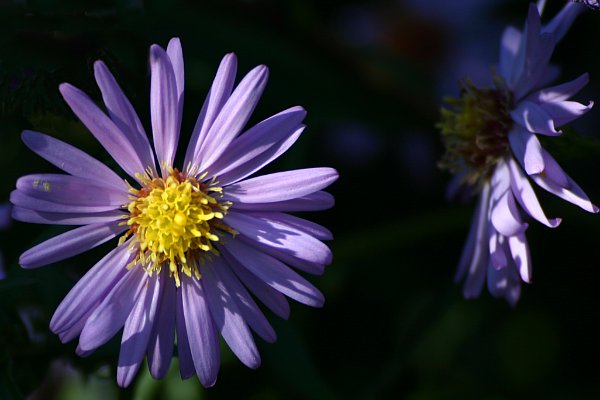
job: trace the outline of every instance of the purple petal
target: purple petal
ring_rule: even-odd
[[[509,140],[511,148],[516,158],[523,166],[528,175],[539,173],[544,170],[544,160],[542,154],[542,148],[540,142],[534,134],[520,127],[514,127],[509,133]]]
[[[559,101],[561,102],[549,103],[545,103],[540,107],[553,119],[555,126],[562,126],[567,124],[578,118],[589,111],[593,106],[594,104],[591,100],[587,106],[577,102],[571,101]]]
[[[320,241],[302,231],[281,222],[264,217],[260,218],[243,213],[237,213],[231,210],[224,218],[225,223],[243,235],[254,241],[258,242],[262,244],[288,253],[296,257],[312,262],[322,264],[330,264],[332,259],[332,254],[328,247]]]
[[[105,343],[110,339],[123,327],[137,300],[143,286],[147,284],[148,275],[141,266],[137,265],[130,269],[125,275],[110,292],[88,319],[81,333],[79,345],[82,351],[88,351],[93,350]]]
[[[224,200],[229,200],[235,203],[264,203],[277,202],[294,199],[311,194],[328,186],[338,178],[338,172],[331,168],[308,168],[269,174],[253,178],[228,186],[224,191]]]
[[[531,258],[528,245],[524,234],[520,234],[508,238],[508,244],[512,255],[513,261],[519,272],[522,280],[530,284],[532,271],[531,264]]]
[[[43,158],[57,167],[72,175],[121,190],[127,191],[128,187],[124,180],[104,164],[78,149],[64,142],[46,135],[38,132],[25,130],[22,134],[22,139],[26,146]]]
[[[26,195],[43,200],[57,203],[90,206],[120,206],[129,202],[129,200],[127,192],[91,182],[85,178],[81,178],[70,175],[58,174],[32,174],[18,178],[16,185],[17,189]]]
[[[563,8],[543,29],[543,32],[551,33],[554,37],[555,42],[558,43],[564,36],[571,26],[578,15],[586,9],[582,4],[576,4],[570,1]]]
[[[299,128],[304,128],[300,124],[306,115],[306,111],[300,107],[293,107],[264,120],[233,140],[231,144],[219,159],[211,167],[211,175],[218,176],[220,184],[225,186],[233,182],[244,178],[260,168],[286,150],[277,151],[283,142],[288,149],[302,132],[298,132]],[[224,179],[223,175],[228,174],[236,176],[232,179]]]
[[[261,280],[245,268],[239,264],[239,262],[227,254],[223,254],[232,270],[244,285],[268,308],[279,317],[287,320],[289,318],[290,310],[289,304],[285,296]]]
[[[487,282],[488,288],[491,294],[495,297],[504,297],[510,304],[514,306],[520,297],[520,288],[521,284],[517,273],[513,265],[508,265],[507,267],[499,269],[493,268],[488,268]]]
[[[589,75],[586,73],[571,81],[555,86],[543,89],[528,96],[528,99],[540,103],[549,103],[567,100],[576,94],[588,84],[589,80]]]
[[[289,212],[306,211],[320,211],[333,207],[335,202],[332,195],[323,191],[317,191],[317,192],[294,199],[279,202],[259,203],[238,203],[233,205],[232,209],[256,211]]]
[[[142,289],[135,305],[128,317],[125,323],[121,341],[121,345],[117,370],[117,382],[120,387],[128,387],[137,373],[141,364],[146,351],[154,323],[159,300],[160,286],[158,277],[148,277],[147,283]]]
[[[114,210],[121,208],[121,205],[104,205],[100,206],[82,205],[66,204],[43,200],[36,197],[29,196],[18,190],[13,190],[10,195],[10,200],[13,205],[32,210],[44,212],[69,214],[70,213],[96,213]]]
[[[125,135],[130,144],[137,152],[143,165],[155,171],[155,166],[153,152],[142,124],[132,105],[125,95],[115,79],[106,66],[101,60],[94,63],[94,72],[96,81],[100,90],[109,115],[112,120]]]
[[[66,225],[86,225],[114,221],[118,220],[123,221],[126,215],[123,211],[118,210],[96,213],[60,213],[42,212],[15,206],[12,210],[12,218],[18,221],[41,224]]]
[[[163,271],[156,278],[160,280],[161,291],[158,312],[148,344],[148,361],[150,373],[154,379],[162,379],[167,373],[172,359],[174,343],[175,333],[176,300],[177,296],[175,284],[170,277],[167,269],[163,267]]]
[[[247,122],[259,100],[266,85],[268,77],[268,70],[266,66],[262,65],[250,71],[241,81],[222,108],[206,135],[200,149],[200,171],[208,170],[211,166],[223,153],[232,141],[240,132]]]
[[[501,41],[499,69],[500,74],[507,82],[513,74],[513,70],[521,42],[522,38],[521,32],[517,29],[509,25],[504,31]]]
[[[176,321],[177,343],[177,352],[179,360],[180,375],[182,379],[187,379],[194,375],[196,372],[189,344],[183,307],[183,289],[179,289],[175,291],[177,295],[176,300]]]
[[[541,106],[530,101],[524,100],[518,104],[518,105],[510,114],[514,121],[521,126],[525,128],[530,132],[551,136],[556,136],[562,133],[561,131],[557,131],[551,115]]]
[[[293,215],[279,212],[250,212],[245,214],[260,218],[264,218],[276,221],[280,223],[295,227],[295,228],[320,240],[332,240],[333,238],[331,231],[324,227],[311,221],[306,220]]]
[[[66,343],[74,339],[79,336],[88,319],[100,303],[100,301],[98,301],[89,307],[89,311],[77,320],[74,324],[63,330],[59,332],[55,332],[59,337],[59,338],[62,343]],[[80,354],[85,353],[91,354],[93,351],[88,352],[78,351],[77,354],[83,357],[86,356]]]
[[[168,175],[167,167],[172,167],[179,137],[179,106],[177,94],[177,83],[171,62],[165,51],[157,45],[152,45],[150,49],[151,84],[150,98],[151,114],[151,122],[153,135],[154,145],[160,168],[164,177]]]
[[[497,232],[490,226],[489,232],[488,245],[489,243],[490,262],[491,266],[495,269],[500,269],[506,267],[508,260],[506,256],[504,247],[503,245],[504,237]]]
[[[215,385],[220,364],[219,342],[218,335],[215,328],[206,297],[207,295],[201,281],[199,281],[194,278],[190,278],[183,274],[181,281],[182,301],[185,323],[189,346],[196,372],[203,386],[208,387]]]
[[[220,331],[225,341],[234,353],[242,363],[250,368],[257,368],[260,364],[260,357],[250,331],[243,317],[235,299],[222,279],[222,276],[213,271],[213,269],[225,268],[225,266],[221,257],[212,260],[210,265],[202,265],[200,269],[210,312],[216,326]]]
[[[509,165],[511,176],[511,188],[514,195],[518,202],[527,214],[541,223],[552,228],[557,227],[561,221],[559,218],[548,219],[545,214],[530,183],[525,175],[521,172],[521,168],[514,159],[510,159],[508,166]]]
[[[309,282],[293,271],[280,261],[236,240],[231,240],[222,251],[226,250],[246,268],[260,279],[275,289],[301,303],[315,307],[322,307],[324,302],[324,298],[321,292],[317,289]]]
[[[64,83],[59,86],[61,94],[72,110],[125,172],[134,178],[136,173],[143,173],[146,167],[140,157],[136,150],[131,144],[125,135],[109,117],[105,115],[87,95],[80,90],[69,84]]]
[[[25,268],[35,268],[53,263],[73,256],[94,248],[127,230],[128,226],[120,226],[119,221],[89,225],[76,228],[47,240],[31,248],[22,254],[19,259],[20,265]]]
[[[177,91],[177,96],[179,107],[180,113],[183,107],[184,82],[184,65],[182,49],[181,43],[179,38],[173,38],[169,41],[166,52],[173,68]]]
[[[200,166],[203,154],[200,151],[207,134],[215,119],[220,113],[223,106],[230,96],[233,88],[237,66],[237,61],[234,53],[229,53],[222,60],[210,90],[199,115],[192,134],[186,153],[184,165],[187,168],[190,164],[197,167]]]
[[[546,168],[542,174],[537,174],[530,176],[539,186],[551,193],[571,203],[576,205],[589,212],[598,213],[598,207],[593,204],[584,192],[562,169],[558,164],[548,153],[544,151],[544,158],[546,162]]]
[[[495,229],[501,234],[505,236],[512,236],[524,232],[527,228],[527,224],[522,222],[512,192],[508,189],[492,207],[490,220]]]
[[[127,271],[126,267],[134,256],[129,250],[129,241],[114,249],[104,257],[97,263],[80,279],[63,300],[55,311],[50,323],[50,329],[54,332],[58,334],[69,329],[80,321],[85,320],[84,316],[92,311],[95,307],[109,292],[115,285],[124,276]]]

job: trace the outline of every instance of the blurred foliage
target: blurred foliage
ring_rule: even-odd
[[[565,217],[560,229],[552,231],[533,223],[528,232],[534,267],[534,284],[526,286],[520,303],[513,309],[485,293],[476,301],[465,301],[451,279],[470,223],[472,205],[448,204],[443,194],[448,177],[434,167],[442,151],[435,125],[445,82],[452,84],[464,76],[453,76],[454,65],[461,62],[454,53],[464,39],[484,38],[489,27],[495,42],[480,45],[497,49],[501,26],[510,23],[520,27],[526,14],[523,1],[492,2],[458,24],[450,19],[463,12],[458,9],[444,13],[412,8],[416,1],[228,0],[224,1],[96,0],[92,1],[0,0],[0,202],[7,201],[16,179],[27,173],[56,170],[22,146],[19,135],[23,129],[39,130],[69,142],[118,169],[61,100],[57,85],[67,80],[101,101],[93,79],[93,61],[102,58],[117,78],[149,132],[147,51],[151,43],[165,45],[172,35],[182,38],[186,71],[185,107],[181,143],[186,143],[221,56],[233,50],[238,56],[240,75],[261,62],[270,66],[270,81],[251,123],[298,103],[308,110],[304,137],[268,170],[330,165],[339,169],[341,178],[331,189],[338,203],[334,209],[308,217],[334,230],[334,263],[322,277],[309,278],[326,294],[326,306],[318,311],[294,304],[289,322],[269,316],[279,336],[275,345],[257,339],[264,364],[255,372],[242,366],[224,345],[220,375],[216,387],[203,390],[196,379],[180,380],[175,357],[167,379],[154,382],[144,365],[130,389],[117,389],[115,375],[120,335],[85,359],[75,355],[75,343],[63,344],[46,328],[57,305],[80,276],[110,248],[110,244],[52,266],[26,271],[17,266],[19,253],[64,229],[16,223],[0,234],[8,278],[0,283],[0,399],[230,399],[433,399],[594,398],[599,354],[596,335],[600,249],[595,238],[600,224],[597,218],[540,192],[549,215]],[[595,109],[563,136],[544,143],[593,199],[600,200],[598,128],[600,119]],[[597,33],[600,13],[589,12],[578,20],[557,51],[553,61],[562,67],[565,80],[589,70],[593,79],[579,99],[599,99],[600,44]],[[548,0],[549,12],[554,13],[563,2]]]

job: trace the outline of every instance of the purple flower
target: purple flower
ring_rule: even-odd
[[[275,332],[253,299],[253,295],[284,320],[290,312],[286,296],[311,307],[323,306],[323,294],[291,268],[320,275],[333,256],[323,241],[333,238],[329,230],[287,212],[323,210],[333,206],[333,197],[322,190],[336,180],[339,174],[332,168],[309,168],[247,178],[285,152],[301,136],[306,111],[300,107],[289,108],[255,125],[240,135],[266,86],[268,71],[264,65],[252,69],[235,88],[236,57],[229,53],[223,59],[198,118],[180,170],[174,167],[183,107],[184,67],[180,39],[171,39],[166,51],[154,44],[150,49],[151,83],[150,104],[154,151],[134,109],[103,62],[95,62],[94,73],[108,113],[103,112],[85,93],[65,82],[59,89],[70,108],[132,180],[126,182],[104,164],[68,144],[40,133],[25,130],[22,141],[33,151],[69,174],[38,174],[21,177],[11,197],[14,218],[25,222],[82,226],[45,241],[22,254],[19,263],[25,268],[35,268],[71,257],[120,236],[119,244],[82,277],[56,310],[49,326],[65,343],[79,336],[78,354],[86,357],[124,327],[117,371],[118,385],[129,386],[146,355],[152,377],[161,378],[166,374],[172,356],[176,334],[181,376],[186,379],[196,373],[204,386],[213,386],[220,366],[219,333],[238,358],[251,369],[259,366],[260,358],[251,330],[268,342],[276,341]]]
[[[501,40],[500,59],[493,88],[479,88],[465,81],[461,98],[448,100],[449,108],[443,110],[440,126],[447,152],[439,165],[456,174],[451,186],[451,193],[461,185],[468,185],[479,197],[470,232],[459,263],[456,280],[464,280],[464,297],[471,298],[479,296],[485,280],[492,296],[503,297],[511,304],[515,304],[520,296],[521,281],[531,282],[531,258],[525,234],[528,225],[522,220],[525,214],[549,227],[557,227],[561,219],[546,217],[529,181],[533,181],[541,188],[590,212],[597,213],[598,209],[541,145],[536,135],[557,136],[561,134],[560,127],[576,119],[591,109],[592,102],[586,105],[568,100],[585,86],[588,80],[587,73],[562,85],[546,87],[557,75],[557,69],[549,63],[555,45],[565,34],[583,7],[569,2],[545,27],[541,24],[539,11],[534,4],[530,5],[524,32],[508,26]]]

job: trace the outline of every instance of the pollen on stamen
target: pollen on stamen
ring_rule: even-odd
[[[129,237],[133,237],[130,246],[137,253],[129,268],[139,264],[151,275],[160,272],[162,267],[167,267],[177,286],[180,285],[180,272],[200,280],[199,264],[209,260],[211,255],[218,256],[220,252],[213,246],[225,235],[235,236],[236,232],[221,221],[232,203],[219,201],[222,192],[221,188],[214,186],[215,179],[207,184],[201,182],[202,177],[195,177],[171,168],[166,179],[154,177],[150,170],[144,175],[139,174],[135,176],[143,185],[141,189],[130,188],[130,203],[126,205],[129,215],[126,223],[130,228],[120,239],[120,244],[124,243]]]

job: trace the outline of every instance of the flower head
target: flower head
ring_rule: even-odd
[[[319,275],[332,260],[331,252],[322,240],[332,239],[328,229],[287,212],[327,209],[333,205],[333,197],[322,190],[338,178],[336,171],[330,168],[302,169],[247,178],[285,152],[300,137],[306,112],[300,107],[292,107],[263,121],[241,134],[266,85],[268,70],[264,65],[254,68],[235,87],[236,57],[229,53],[223,59],[194,128],[182,166],[174,166],[183,106],[184,66],[180,40],[172,38],[166,51],[154,44],[150,50],[151,80],[150,106],[154,151],[137,114],[104,63],[97,61],[93,70],[108,113],[103,112],[86,94],[69,84],[61,84],[60,91],[71,109],[131,179],[125,181],[104,164],[64,142],[30,130],[22,133],[26,146],[68,174],[38,174],[21,177],[11,197],[14,219],[33,223],[82,225],[28,249],[19,259],[24,268],[34,268],[68,258],[118,237],[115,248],[86,273],[60,304],[49,325],[64,343],[79,336],[78,355],[90,354],[124,327],[116,379],[121,386],[130,385],[146,354],[151,374],[157,379],[167,374],[176,338],[181,374],[185,379],[196,373],[204,386],[214,385],[220,364],[219,333],[243,364],[255,369],[261,363],[251,330],[270,343],[276,339],[275,332],[255,302],[253,295],[279,316],[287,318],[290,310],[285,296],[317,308],[324,302],[322,294],[290,267]]]
[[[591,109],[593,102],[585,105],[570,100],[588,81],[587,73],[562,85],[546,87],[557,76],[557,69],[549,63],[554,48],[584,7],[569,2],[546,26],[541,25],[540,11],[531,3],[524,31],[509,26],[505,31],[500,46],[500,61],[494,76],[495,87],[480,88],[467,81],[463,84],[461,98],[447,100],[448,107],[442,110],[442,120],[439,125],[447,151],[439,165],[455,174],[450,191],[454,192],[460,185],[467,185],[480,196],[469,234],[458,268],[456,280],[465,279],[464,297],[478,297],[486,277],[488,289],[494,296],[503,297],[511,304],[515,304],[520,295],[521,281],[531,282],[531,260],[525,233],[528,226],[523,220],[523,213],[550,227],[557,227],[561,219],[546,217],[530,183],[531,179],[540,187],[590,212],[599,212],[583,191],[561,168],[540,143],[536,135],[557,136],[561,134],[560,127],[576,119]]]

